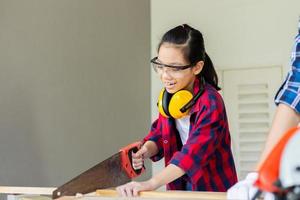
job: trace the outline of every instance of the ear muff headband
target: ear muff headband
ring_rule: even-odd
[[[193,101],[193,97],[192,93],[187,90],[181,90],[173,94],[168,93],[165,89],[162,89],[160,93],[158,102],[157,104],[160,114],[167,118],[170,117],[176,118],[174,119],[180,118],[187,114],[188,114],[189,108],[187,109],[183,112],[181,110],[186,107],[186,105]]]
[[[168,109],[171,116],[176,119],[180,118],[188,114],[189,110],[187,110],[184,112],[181,111],[182,106],[183,107],[189,102],[193,99],[193,95],[190,91],[186,90],[181,90],[177,92],[172,96],[172,97],[169,103],[169,105]]]
[[[183,113],[184,113],[192,107],[203,93],[204,92],[204,88],[201,86],[198,93],[186,104],[179,110]]]
[[[195,105],[195,104],[199,98],[203,93],[204,91],[205,80],[201,75],[200,81],[201,81],[199,90],[197,94],[185,105],[179,110],[183,113],[184,113],[188,110],[194,105]]]
[[[197,101],[202,94],[203,94],[204,90],[205,81],[204,78],[201,78],[201,82],[200,87],[198,93],[194,96],[193,97],[192,93],[187,90],[181,90],[173,94],[168,93],[165,89],[162,89],[160,93],[158,103],[157,103],[159,111],[164,117],[172,117],[176,119],[180,118],[188,114],[189,110]]]

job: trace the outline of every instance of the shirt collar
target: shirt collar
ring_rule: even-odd
[[[201,82],[198,77],[197,77],[194,82],[193,89],[193,94],[194,96],[199,92],[201,84],[202,84],[203,84],[203,82],[201,83]],[[197,103],[195,103],[195,106],[194,104],[190,111],[190,114],[194,114],[192,113],[197,112],[200,110],[200,104],[198,102],[200,101],[201,97],[203,94],[198,98]],[[206,84],[205,83],[204,81],[204,87],[203,85],[204,88]]]

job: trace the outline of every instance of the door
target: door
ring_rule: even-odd
[[[274,98],[275,94],[281,83],[282,72],[281,67],[271,67],[267,68],[228,70],[223,71],[223,95],[228,116],[232,141],[234,157],[239,179],[243,179],[246,175],[248,173],[254,170],[264,146],[268,132],[270,127],[275,109]]]

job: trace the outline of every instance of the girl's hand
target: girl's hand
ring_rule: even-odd
[[[143,145],[136,153],[132,153],[132,165],[135,170],[141,169],[143,167],[144,163],[144,158],[146,157],[145,155],[148,151],[146,147]]]
[[[136,197],[140,191],[145,191],[154,190],[157,188],[154,183],[153,181],[149,180],[148,181],[140,182],[135,182],[133,181],[123,185],[117,187],[116,189],[119,195],[119,196],[126,197]]]

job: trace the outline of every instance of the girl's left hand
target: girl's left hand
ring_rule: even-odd
[[[133,181],[123,185],[117,187],[116,189],[119,195],[119,196],[126,197],[136,197],[140,191],[144,191],[155,190],[156,188],[154,183],[149,180],[148,181],[140,182],[135,182]]]

